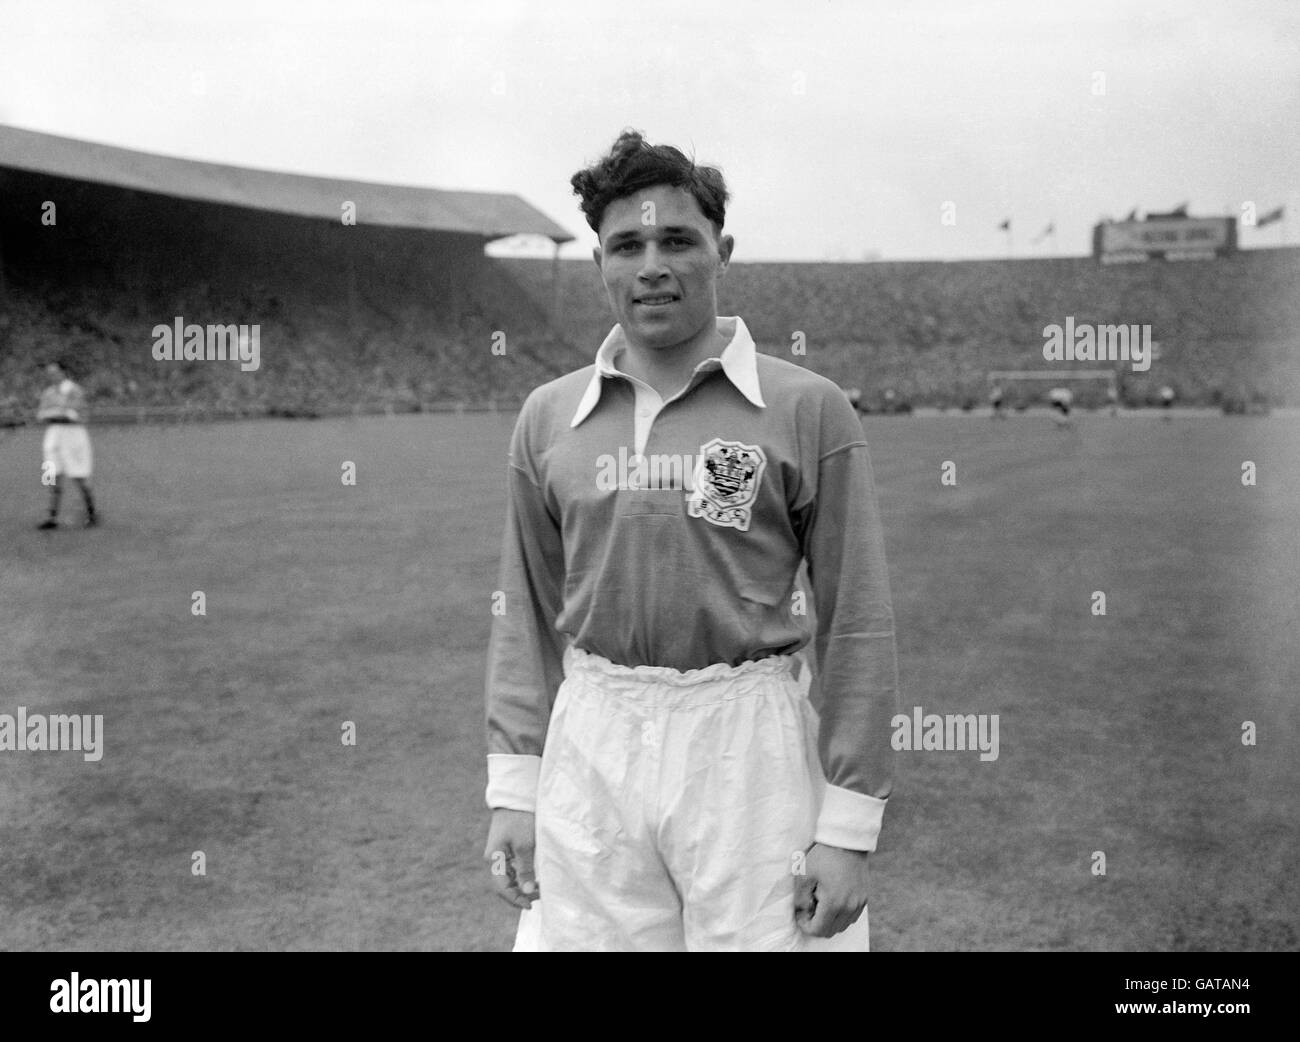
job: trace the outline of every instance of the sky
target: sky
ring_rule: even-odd
[[[1300,1],[1124,0],[881,3],[844,0],[665,0],[635,5],[595,2],[248,0],[0,0],[0,123],[137,149],[236,165],[427,187],[515,192],[576,235],[562,255],[588,258],[595,242],[568,184],[573,172],[599,157],[627,125],[723,170],[732,194],[726,229],[737,239],[734,260],[960,259],[1087,254],[1096,220],[1189,203],[1193,216],[1287,207],[1286,223],[1240,230],[1243,247],[1300,243]],[[537,242],[506,242],[497,251],[536,251]]]

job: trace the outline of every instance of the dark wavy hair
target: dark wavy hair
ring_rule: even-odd
[[[713,167],[698,165],[673,146],[648,144],[640,131],[628,128],[621,133],[608,154],[593,165],[574,174],[570,183],[581,200],[581,208],[589,225],[598,235],[604,212],[610,203],[648,187],[664,184],[685,189],[694,197],[704,215],[720,230],[724,225],[726,204],[729,196],[721,171]]]

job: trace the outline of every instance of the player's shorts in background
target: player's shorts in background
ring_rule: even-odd
[[[521,917],[514,950],[680,950],[865,951],[869,943],[866,911],[854,926],[832,939],[809,938],[794,922],[794,880],[813,835],[825,783],[816,751],[817,717],[787,656],[683,672],[661,667],[626,667],[573,648],[550,720],[540,775],[537,814],[536,871],[541,899]]]
[[[54,464],[54,473],[66,475],[73,478],[90,478],[92,471],[92,451],[86,427],[81,424],[62,424],[54,423],[47,426],[43,442],[43,459]]]

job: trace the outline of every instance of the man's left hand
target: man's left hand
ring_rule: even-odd
[[[856,922],[867,904],[868,890],[868,852],[849,850],[815,843],[807,852],[804,863],[805,874],[795,876],[795,920],[800,930],[811,936],[827,938],[838,934]]]

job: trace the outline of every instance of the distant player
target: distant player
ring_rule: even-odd
[[[1056,423],[1059,428],[1064,428],[1070,424],[1071,409],[1073,396],[1071,391],[1065,387],[1057,387],[1050,390],[1049,397],[1052,407],[1057,412]]]
[[[1175,393],[1172,387],[1165,385],[1160,390],[1161,407],[1163,412],[1163,420],[1168,422],[1171,418],[1172,405],[1175,397]]]
[[[1005,419],[1005,414],[1003,410],[1004,397],[1003,390],[999,384],[995,383],[990,392],[990,401],[992,408],[992,416],[995,420],[1000,418]]]
[[[52,361],[45,365],[45,371],[51,382],[41,395],[36,419],[46,424],[43,446],[43,481],[52,479],[48,517],[38,527],[44,531],[57,528],[65,477],[74,480],[80,489],[86,509],[85,526],[92,527],[99,523],[89,482],[92,470],[92,451],[85,423],[87,416],[84,392],[80,386],[71,380],[64,366],[59,361]]]

